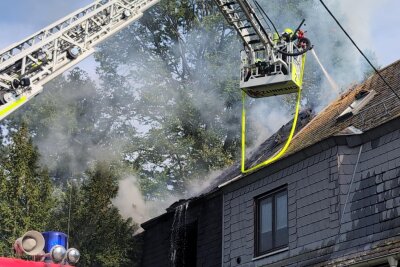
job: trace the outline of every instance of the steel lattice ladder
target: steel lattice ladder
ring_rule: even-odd
[[[244,0],[215,0],[221,12],[224,16],[228,23],[234,27],[240,36],[244,43],[251,51],[255,52],[259,51],[264,50],[270,45],[270,41],[266,29],[268,29],[270,33],[272,29],[269,29],[268,25],[262,25],[260,20],[255,11],[248,1]]]
[[[91,4],[74,12],[25,39],[0,51],[0,121],[9,115],[42,91],[43,85],[92,54],[95,46],[135,21],[142,17],[144,11],[161,0],[97,0]]]

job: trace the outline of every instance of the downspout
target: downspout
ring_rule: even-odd
[[[222,227],[221,232],[222,236],[221,241],[222,239],[221,246],[221,266],[225,265],[224,264],[224,245],[225,247],[224,240],[225,233],[224,228],[225,230],[224,223],[224,216],[225,212],[224,205],[224,193],[222,193],[222,223],[221,221]]]
[[[398,265],[398,260],[400,257],[400,253],[398,252],[379,257],[372,258],[367,260],[363,260],[356,263],[347,265],[347,266],[356,267],[364,267],[375,266],[378,264],[383,264],[388,263],[390,267],[397,267]],[[353,173],[348,192],[344,206],[342,214],[342,216],[340,219],[339,232],[337,237],[340,235],[341,231],[341,227],[343,216],[345,212],[348,201],[351,191],[354,180],[362,151],[363,145],[361,145],[360,148],[358,155],[356,164]]]
[[[360,160],[361,152],[362,154],[363,145],[361,145],[359,151],[357,159],[353,172],[352,178],[350,183],[349,190],[348,190],[345,202],[342,213],[340,220],[340,225],[338,226],[341,226],[346,209],[346,208],[349,198],[351,191],[355,176],[357,172],[357,168]],[[339,229],[339,235],[340,233],[340,227]]]

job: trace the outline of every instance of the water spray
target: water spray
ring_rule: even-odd
[[[332,77],[331,77],[322,63],[316,53],[315,48],[311,50],[311,51],[314,57],[318,63],[321,68],[321,69],[325,76],[329,84],[334,91],[338,93],[339,91],[339,87]]]

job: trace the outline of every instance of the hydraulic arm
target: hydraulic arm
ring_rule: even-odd
[[[260,17],[267,14],[255,0],[251,0],[259,12],[258,15],[249,0],[214,0],[228,23],[234,27],[243,41],[244,48],[241,53],[240,87],[243,92],[242,129],[242,172],[247,173],[276,161],[287,150],[294,133],[299,109],[304,69],[305,53],[312,48],[309,40],[304,37],[304,32],[300,29],[304,20],[296,30],[287,29],[280,35],[273,24],[275,32],[271,30],[267,23],[262,23]],[[43,85],[79,62],[94,52],[94,46],[125,27],[142,16],[144,11],[161,0],[98,0],[91,4],[62,19],[20,42],[0,51],[0,121],[41,92]],[[266,161],[247,170],[245,168],[245,95],[257,98],[288,94],[297,92],[298,96],[294,121],[290,135],[282,150]]]
[[[249,0],[215,0],[225,18],[236,30],[243,41],[244,49],[241,53],[242,64],[241,67],[240,86],[249,96],[257,98],[292,93],[296,93],[302,85],[302,80],[305,54],[311,47],[310,41],[306,38],[300,28],[304,21],[300,25],[295,31],[287,29],[281,35],[277,32],[273,32],[265,23],[261,23],[260,12],[264,12],[257,2],[254,2],[258,10],[258,15]]]
[[[80,9],[18,43],[14,44],[0,52],[0,121],[42,91],[43,85],[93,53],[96,45],[138,19],[142,16],[144,11],[161,0],[98,0],[84,8]]]
[[[242,96],[242,139],[241,146],[242,150],[241,169],[241,173],[247,173],[255,171],[261,167],[266,166],[278,160],[285,152],[289,146],[295,131],[299,111],[305,60],[305,53],[312,48],[309,40],[304,37],[304,32],[300,29],[304,22],[304,19],[295,31],[287,28],[281,35],[276,29],[272,22],[275,32],[268,27],[266,23],[262,24],[259,16],[255,11],[249,0],[215,0],[225,18],[237,31],[243,42],[244,48],[241,52],[241,60],[240,87],[243,91]],[[296,108],[292,127],[288,138],[280,151],[265,161],[246,169],[246,119],[245,100],[246,94],[254,98],[259,98],[293,93],[297,93]],[[255,1],[253,2],[261,15],[263,14],[269,19],[260,5]]]

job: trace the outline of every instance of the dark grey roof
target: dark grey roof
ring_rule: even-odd
[[[273,164],[277,164],[283,159],[304,149],[320,142],[333,136],[357,134],[368,131],[396,118],[400,117],[400,101],[380,78],[376,73],[360,84],[352,87],[346,92],[341,95],[324,109],[317,116],[313,116],[310,110],[305,111],[301,113],[297,132],[284,156]],[[266,160],[280,148],[286,139],[290,130],[292,120],[277,132],[260,145],[258,150],[249,158],[250,166],[254,166],[257,164]],[[374,97],[354,115],[338,120],[339,115],[341,114],[354,102],[357,95],[364,91],[369,92],[373,90],[376,91]],[[396,92],[400,95],[400,60],[380,70],[380,73]],[[240,165],[237,163],[218,176],[208,188],[202,192],[203,194],[212,191],[217,187],[225,182],[237,177],[240,178],[247,176],[240,173]],[[277,138],[283,140],[281,144],[276,143]]]
[[[273,164],[279,163],[284,158],[303,150],[332,136],[358,134],[360,131],[365,132],[394,119],[400,117],[400,101],[384,83],[376,73],[360,84],[351,87],[348,91],[341,95],[316,116],[313,113],[310,109],[304,110],[300,114],[295,136],[287,151],[283,157]],[[262,143],[259,147],[248,159],[246,166],[253,166],[266,160],[281,148],[289,134],[293,119],[281,127],[278,131]],[[209,186],[192,199],[197,199],[216,191],[220,185],[234,178],[242,178],[247,176],[240,173],[240,162],[237,162],[227,169],[220,175],[213,180]],[[376,94],[357,114],[341,120],[337,120],[338,116],[355,100],[356,95],[362,91],[371,91],[374,90]],[[400,94],[400,60],[379,71],[381,74],[392,87]],[[185,201],[181,200],[171,205],[170,209]]]
[[[275,133],[267,139],[251,154],[247,160],[246,164],[246,168],[258,164],[272,156],[276,152],[281,149],[289,135],[292,125],[293,119],[284,125]],[[236,162],[236,163],[227,169],[221,174],[212,181],[208,187],[204,189],[201,193],[205,194],[217,188],[221,184],[237,176],[241,175],[240,166],[240,162]],[[315,115],[311,109],[306,109],[300,112],[296,127],[296,132],[298,132],[304,128],[312,119]]]

